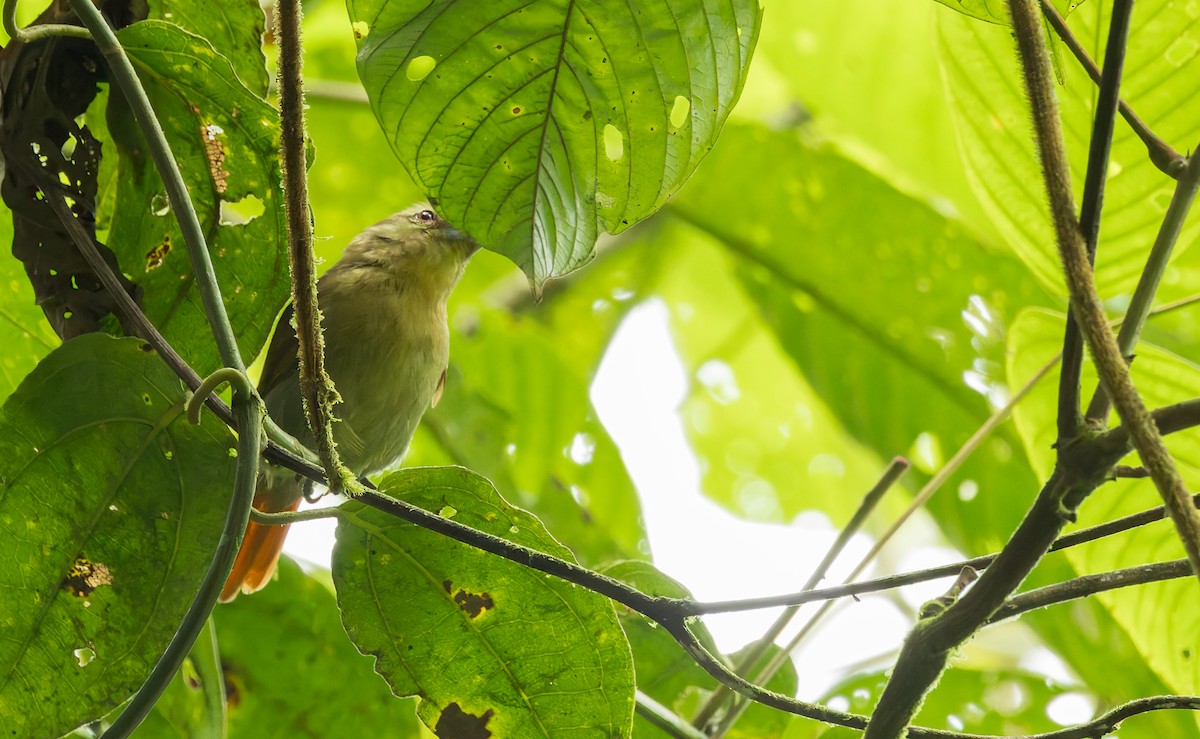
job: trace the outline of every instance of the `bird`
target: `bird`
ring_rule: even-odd
[[[340,258],[316,283],[324,336],[326,370],[342,400],[335,407],[334,438],[343,463],[357,475],[371,475],[401,460],[425,411],[437,403],[444,389],[449,355],[447,300],[478,245],[467,235],[444,221],[430,203],[422,202],[370,226],[351,241]],[[313,436],[309,430],[299,387],[298,341],[291,324],[291,304],[281,316],[269,346],[258,386],[268,414],[281,428],[311,447]],[[260,589],[271,581],[289,526],[262,525],[251,520],[231,572],[220,595],[221,603]],[[299,507],[305,482],[295,473],[265,464],[256,483],[254,507],[263,512],[294,511]]]

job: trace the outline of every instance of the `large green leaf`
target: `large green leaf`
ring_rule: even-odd
[[[190,426],[182,416],[183,386],[141,341],[94,334],[72,340],[47,357],[0,409],[0,526],[9,550],[0,567],[0,631],[0,725],[20,736],[58,736],[115,708],[139,686],[178,627],[215,550],[231,494],[234,463],[229,432],[209,415],[200,426]]]
[[[242,84],[230,63],[205,40],[165,21],[143,21],[121,31],[119,37],[135,65],[169,139],[206,236],[229,317],[242,350],[252,356],[262,346],[289,291],[278,161],[278,128],[274,109]],[[201,373],[220,365],[179,229],[166,203],[163,187],[127,110],[113,97],[110,103],[110,128],[120,154],[116,198],[109,239],[123,267],[143,289],[145,312],[179,352]]]
[[[270,80],[262,48],[265,19],[262,7],[257,3],[240,0],[151,0],[148,17],[169,22],[206,39],[232,66],[242,84],[257,96],[264,98],[267,94]]]
[[[421,695],[417,713],[428,726],[443,735],[544,736],[630,736],[634,695],[634,673],[629,648],[610,602],[602,596],[476,549],[356,503],[346,503],[333,558],[333,574],[345,626],[359,650],[377,657],[376,668],[398,695]],[[487,480],[462,468],[422,468],[402,471],[383,479],[380,490],[477,529],[568,559],[571,554],[550,536],[535,517],[506,503]]]
[[[739,93],[758,31],[761,11],[755,0],[677,0],[616,4],[585,0],[470,2],[463,0],[348,0],[359,48],[359,70],[374,110],[400,160],[426,192],[440,202],[444,215],[488,247],[509,256],[538,287],[547,278],[567,273],[589,260],[597,234],[604,230],[616,233],[652,213],[686,180],[713,142]]]
[[[1188,605],[1195,600],[1195,582],[1177,581],[1128,588],[1104,594],[1100,599],[1126,629],[1144,658],[1173,692],[1193,694],[1200,690],[1200,613]],[[1106,540],[1068,550],[1066,556],[1081,572],[1098,572],[1182,557],[1183,551],[1174,527],[1166,520],[1120,535],[1117,542]],[[1132,370],[1134,381],[1150,408],[1164,405],[1200,395],[1200,367],[1146,343],[1140,344]],[[1024,376],[1059,350],[1063,315],[1031,310],[1020,317],[1011,332],[1010,370],[1015,378]],[[1047,475],[1054,462],[1054,386],[1040,386],[1029,402],[1018,407],[1014,417],[1030,459],[1040,474]],[[1081,509],[1079,525],[1091,525],[1162,504],[1150,480],[1122,480],[1106,484],[1092,494]],[[1193,433],[1172,434],[1166,441],[1191,489],[1200,483],[1200,442]],[[1095,388],[1095,373],[1088,364],[1085,374],[1085,388]]]
[[[774,2],[755,52],[755,59],[742,100],[734,114],[739,115],[762,89],[761,118],[769,122],[777,119],[784,104],[780,88],[794,98],[813,119],[822,136],[837,142],[877,173],[933,200],[941,212],[958,212],[966,229],[990,236],[990,225],[972,191],[956,147],[950,108],[942,81],[931,28],[934,14],[945,12],[930,0],[841,0],[835,3]]]
[[[1062,293],[1062,274],[1029,121],[1030,116],[1009,28],[979,23],[955,12],[938,13],[937,35],[946,87],[952,101],[960,148],[976,192],[1003,238],[1047,287]],[[1200,134],[1200,46],[1193,38],[1198,21],[1187,5],[1164,0],[1145,0],[1135,5],[1121,94],[1156,134],[1180,151],[1191,150]],[[1150,162],[1145,147],[1122,120],[1117,122],[1111,157],[1096,272],[1099,285],[1106,294],[1128,291],[1137,279],[1175,185]],[[1096,94],[1095,86],[1072,58],[1063,61],[1065,85],[1056,88],[1073,182],[1078,196],[1085,170]],[[1088,2],[1070,16],[1070,27],[1094,59],[1101,58],[1111,3]],[[1193,216],[1185,226],[1180,241],[1180,251],[1200,236],[1200,222]]]
[[[278,736],[323,738],[343,734],[348,716],[353,716],[353,731],[364,736],[417,736],[417,723],[414,702],[396,698],[370,669],[371,660],[356,652],[342,627],[334,596],[327,585],[305,575],[293,561],[283,558],[272,586],[218,609],[214,614],[229,697],[229,732],[234,739]]]
[[[1003,338],[1009,318],[1021,306],[1046,300],[1017,259],[992,252],[930,206],[903,193],[829,147],[811,148],[793,133],[731,126],[706,165],[726,174],[721,178],[697,178],[673,207],[698,228],[720,240],[737,262],[741,281],[782,348],[850,434],[883,458],[910,453],[919,471],[929,475],[980,426],[1004,394]],[[1006,539],[1022,511],[1011,504],[1011,493],[1031,497],[1037,485],[1025,465],[1011,463],[1002,431],[1000,438],[980,449],[932,504],[947,535],[969,552],[989,549]],[[732,191],[757,205],[754,219],[747,223],[725,207]],[[769,170],[779,173],[768,180],[759,173]],[[954,494],[965,483],[967,495]]]

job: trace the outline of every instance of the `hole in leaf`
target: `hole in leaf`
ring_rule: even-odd
[[[423,55],[413,58],[409,63],[406,70],[406,78],[414,82],[423,80],[436,67],[436,62],[432,56]]]
[[[253,195],[248,195],[240,200],[231,202],[223,200],[220,203],[219,214],[220,224],[226,226],[238,226],[246,224],[265,213],[265,205],[260,199]]]

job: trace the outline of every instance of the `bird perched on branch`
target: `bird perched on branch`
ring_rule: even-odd
[[[335,407],[334,437],[344,465],[358,475],[375,473],[398,461],[405,453],[424,411],[438,402],[445,382],[449,346],[446,301],[478,245],[441,219],[429,204],[421,203],[373,225],[353,239],[340,258],[318,281],[318,302],[323,315],[326,369],[343,401]],[[289,306],[281,317],[269,347],[259,385],[268,413],[284,430],[311,446],[311,439],[299,388],[298,346]],[[288,527],[263,525],[251,521],[232,571],[221,594],[222,603],[263,587],[274,573]],[[303,496],[303,480],[290,471],[268,466],[260,473],[253,506],[265,512],[296,511]]]

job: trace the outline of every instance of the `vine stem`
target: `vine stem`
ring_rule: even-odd
[[[16,16],[18,0],[4,0],[3,7],[3,27],[11,39],[16,42],[27,44],[54,37],[70,37],[90,40],[91,36],[87,30],[78,26],[66,24],[43,24],[22,28],[18,25]]]
[[[302,9],[300,0],[276,0],[276,29],[279,46],[279,75],[282,171],[289,258],[292,276],[292,296],[295,329],[298,341],[299,383],[309,426],[313,433],[317,451],[332,493],[357,493],[361,488],[354,476],[341,462],[334,442],[332,407],[340,398],[324,366],[324,342],[316,284],[316,266],[312,243],[312,226],[308,195],[305,142],[304,90],[302,75]]]
[[[107,62],[114,83],[121,91],[131,108],[165,188],[168,200],[180,227],[209,324],[211,328],[224,366],[241,371],[245,369],[224,305],[202,227],[168,141],[134,68],[112,29],[92,0],[69,0],[71,6],[89,33]]]
[[[1031,106],[1040,158],[1060,255],[1066,276],[1071,305],[1077,314],[1080,328],[1097,368],[1101,384],[1130,433],[1131,440],[1162,497],[1177,530],[1195,574],[1200,578],[1200,517],[1190,504],[1188,492],[1176,470],[1175,464],[1130,377],[1127,365],[1107,322],[1101,301],[1096,291],[1093,271],[1076,217],[1068,165],[1058,109],[1042,26],[1034,0],[1010,0],[1014,31]]]

